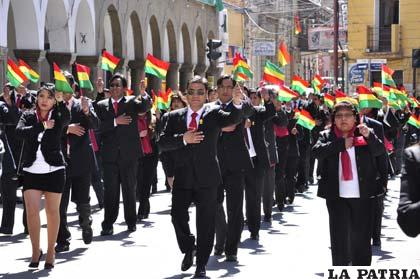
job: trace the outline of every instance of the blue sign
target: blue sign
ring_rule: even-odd
[[[364,69],[360,69],[359,66],[364,64],[355,64],[351,66],[349,72],[349,78],[350,84],[359,84],[364,83]],[[367,66],[366,64],[366,68],[367,70]]]

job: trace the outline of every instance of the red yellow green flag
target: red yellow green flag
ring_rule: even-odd
[[[166,77],[168,69],[169,69],[170,63],[158,59],[150,54],[148,54],[147,57],[145,65],[145,72],[155,76],[162,80],[164,80]]]
[[[76,63],[76,69],[80,88],[87,89],[91,91],[93,91],[93,86],[89,78],[90,72],[90,68],[84,65]]]
[[[335,97],[327,93],[325,93],[324,96],[324,101],[325,105],[331,109],[334,107]]]
[[[378,108],[378,109],[382,108],[382,102],[374,96],[370,90],[370,89],[362,85],[361,85],[357,87],[357,91],[359,94],[358,98],[359,100],[359,107],[360,109],[365,108]]]
[[[372,91],[376,93],[379,96],[383,96],[382,84],[377,82],[373,82],[373,84]]]
[[[235,56],[233,60],[233,67],[234,65],[233,73],[234,79],[237,81],[245,81],[253,78],[253,73],[250,68],[250,67],[245,60],[239,53],[235,53]]]
[[[284,84],[285,76],[283,69],[282,69],[273,63],[269,62],[271,61],[266,60],[265,67],[264,66],[263,80],[264,80],[270,83],[275,84],[281,85]]]
[[[299,117],[296,123],[297,124],[301,126],[310,130],[312,130],[315,126],[316,125],[315,121],[309,112],[304,109],[301,109],[300,112]]]
[[[385,65],[383,63],[382,68],[381,74],[382,76],[382,84],[385,84],[391,87],[397,88],[396,87],[396,85],[392,77],[394,71]]]
[[[300,110],[297,108],[295,108],[294,111],[294,119],[298,119],[300,115]]]
[[[294,17],[295,31],[295,35],[297,35],[301,33],[302,31],[302,29],[300,24],[299,17],[297,15]]]
[[[36,83],[37,83],[40,77],[38,73],[37,73],[26,63],[21,59],[19,59],[18,62],[19,68],[22,72],[31,82]]]
[[[411,115],[407,122],[407,124],[409,124],[417,128],[418,129],[420,129],[420,117],[416,117],[415,115]]]
[[[55,87],[56,91],[62,92],[73,93],[73,91],[70,85],[67,80],[63,74],[61,70],[55,62],[53,62],[54,75],[55,83]]]
[[[280,66],[283,67],[288,64],[290,63],[290,57],[289,53],[287,49],[286,43],[283,41],[282,41],[279,46],[278,55],[278,61]]]
[[[161,91],[158,96],[157,99],[157,108],[160,110],[169,110],[171,102],[171,98],[173,94],[173,93],[170,87],[166,91],[166,92]]]
[[[299,97],[299,94],[295,92],[286,86],[280,84],[277,99],[279,101],[284,102],[288,102],[295,98]]]
[[[153,89],[152,88],[151,92],[153,104],[152,105],[152,110],[155,111],[158,109],[157,103],[158,105],[158,99]]]
[[[409,102],[413,108],[416,108],[420,106],[420,102],[414,97],[409,97],[408,102],[409,100]]]
[[[342,102],[345,101],[349,102],[355,105],[356,106],[358,106],[358,101],[355,99],[346,95],[345,93],[339,90],[336,90],[335,93],[335,99],[336,103]]]
[[[28,80],[28,79],[26,76],[18,67],[14,62],[12,59],[8,58],[7,63],[7,78],[11,84],[12,86],[17,87],[22,83]]]
[[[322,88],[325,83],[325,82],[320,75],[316,74],[311,83],[313,88],[315,92],[316,93],[320,93]]]
[[[120,59],[114,56],[110,53],[105,50],[102,52],[101,69],[112,72],[110,73],[113,73],[118,64],[120,60]]]
[[[301,78],[300,76],[296,75],[295,75],[292,80],[292,82],[291,89],[296,91],[300,93],[301,95],[305,93],[307,88],[309,87],[309,83]]]

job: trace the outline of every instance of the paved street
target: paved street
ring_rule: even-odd
[[[85,245],[81,239],[81,233],[78,229],[75,206],[71,203],[69,213],[69,223],[73,237],[69,252],[57,255],[56,266],[51,272],[40,270],[28,271],[27,266],[30,259],[30,242],[27,236],[19,233],[24,231],[21,223],[22,209],[17,209],[16,235],[10,237],[0,236],[0,278],[112,278],[192,278],[195,266],[183,274],[180,269],[182,255],[179,251],[170,218],[170,193],[160,192],[151,198],[152,213],[149,219],[140,223],[136,232],[129,234],[123,221],[122,206],[118,220],[114,227],[115,234],[110,237],[99,236],[101,222],[103,218],[103,211],[100,212],[95,204],[94,224],[94,241],[89,245]],[[259,242],[250,240],[248,232],[244,230],[238,256],[239,264],[225,263],[223,257],[210,257],[207,275],[212,278],[232,277],[237,278],[256,278],[260,276],[271,278],[309,278],[322,278],[330,265],[329,235],[326,207],[323,200],[316,197],[317,186],[311,186],[307,193],[297,195],[294,206],[289,206],[282,212],[275,211],[272,224],[263,223]],[[390,181],[390,189],[387,197],[383,228],[382,248],[374,251],[373,267],[402,267],[420,267],[420,239],[410,239],[403,234],[396,222],[396,208],[399,196],[399,179]],[[46,252],[46,224],[44,209],[41,214],[43,223],[41,246]],[[164,190],[162,173],[159,173],[159,190]],[[192,226],[195,219],[194,215],[195,209],[190,209]],[[92,203],[96,204],[96,199],[92,191]],[[39,266],[43,267],[44,261]]]

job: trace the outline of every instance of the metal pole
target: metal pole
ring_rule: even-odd
[[[413,68],[413,96],[416,97],[416,69],[418,68]]]
[[[339,73],[338,68],[338,47],[339,33],[338,35],[339,27],[339,11],[338,0],[334,0],[334,76],[335,86],[339,85],[338,84],[338,77]]]

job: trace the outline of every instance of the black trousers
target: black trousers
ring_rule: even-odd
[[[279,160],[275,168],[275,198],[277,205],[285,204],[286,192],[286,188],[285,179],[287,159],[288,153],[289,143],[288,136],[280,138],[276,138],[277,147],[277,151]]]
[[[310,157],[311,150],[310,145],[309,143],[299,143],[299,148],[300,154],[298,166],[298,171],[297,186],[300,188],[307,185],[308,179],[309,179]]]
[[[96,166],[91,175],[91,182],[96,196],[99,204],[103,206],[104,200],[104,194],[103,177],[102,162],[101,158],[100,151],[94,153],[95,158],[96,162]]]
[[[297,180],[297,171],[298,167],[299,157],[295,156],[288,156],[287,159],[285,173],[286,196],[287,197],[288,197],[290,202],[292,203],[294,201],[296,184]]]
[[[1,227],[4,231],[8,231],[12,232],[13,231],[15,216],[16,200],[18,184],[18,181],[15,174],[7,173],[3,173],[1,176],[1,194],[3,202],[3,209],[1,223]]]
[[[370,214],[372,209],[372,199],[349,199],[339,198],[337,199],[327,199],[326,202],[329,214],[329,219],[332,259],[333,266],[345,266],[349,265],[358,266],[369,266],[371,263],[372,253],[371,249],[372,221],[372,215]]]
[[[261,165],[256,156],[253,159],[254,168],[250,170],[245,173],[245,189],[246,211],[246,215],[247,219],[248,229],[252,235],[256,235],[259,233],[261,221],[261,196],[264,178],[265,173],[265,169]]]
[[[382,225],[382,220],[384,209],[384,195],[380,195],[382,196],[374,197],[372,203],[373,203],[372,210],[373,221],[372,224],[373,225],[372,230],[372,240],[375,242],[380,242],[381,229]]]
[[[265,170],[265,174],[264,178],[263,189],[262,197],[263,203],[263,208],[264,214],[267,218],[272,216],[273,196],[275,185],[275,166],[272,166]]]
[[[194,202],[196,206],[196,220],[197,242],[197,260],[195,264],[204,266],[207,264],[212,248],[214,239],[217,187],[210,187],[206,188],[184,189],[174,188],[172,192],[172,209],[171,211],[172,221],[175,231],[179,247],[182,253],[185,253],[192,250],[195,244],[195,236],[191,233],[189,225],[189,216],[188,209],[192,202]]]
[[[137,194],[139,202],[138,215],[148,215],[150,212],[150,204],[149,200],[150,196],[151,188],[156,170],[158,159],[157,155],[152,154],[146,156],[139,159],[137,177]]]
[[[59,231],[57,237],[57,244],[65,244],[69,245],[71,238],[71,234],[68,227],[67,218],[67,213],[70,197],[70,190],[71,192],[71,201],[75,203],[78,207],[81,205],[88,205],[90,201],[90,194],[89,196],[91,177],[91,172],[86,172],[85,174],[78,176],[67,176],[65,186],[61,197],[60,210],[60,222]],[[81,216],[79,211],[79,221],[81,218],[85,218],[85,216]]]
[[[118,161],[114,163],[105,162],[103,163],[104,177],[104,220],[101,227],[105,230],[111,229],[118,217],[120,196],[120,186],[121,186],[124,208],[124,215],[127,226],[134,226],[136,223],[136,197],[137,175],[137,160],[133,161]]]

